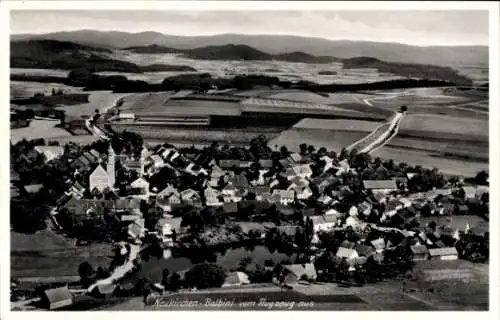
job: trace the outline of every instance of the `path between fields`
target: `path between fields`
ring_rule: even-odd
[[[96,286],[102,285],[113,284],[113,282],[122,278],[130,271],[134,268],[134,262],[142,249],[139,245],[135,245],[131,244],[130,247],[130,251],[126,262],[122,265],[115,268],[109,277],[104,279],[99,280],[87,288],[87,292],[91,292]]]

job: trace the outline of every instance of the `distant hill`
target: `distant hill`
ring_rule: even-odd
[[[245,45],[270,54],[279,54],[301,52],[315,56],[331,56],[341,58],[350,58],[362,56],[367,56],[386,61],[452,66],[463,65],[488,65],[488,46],[437,46],[423,47],[394,43],[383,43],[364,41],[350,41],[346,40],[334,41],[321,38],[279,35],[255,35],[225,34],[210,36],[175,36],[154,32],[129,33],[125,32],[110,31],[78,30],[80,31],[60,32],[41,35],[22,34],[10,36],[12,40],[40,39],[53,39],[63,41],[67,41],[104,48],[127,48],[141,46],[149,46],[153,43],[165,47],[184,50],[210,46],[220,46],[230,43],[237,45]]]
[[[32,68],[73,69],[86,68],[92,72],[107,71],[140,72],[138,66],[132,63],[111,59],[102,54],[110,52],[106,49],[87,46],[64,41],[48,40],[29,40],[27,41],[15,41],[11,42],[11,48],[10,63],[11,67],[24,68]]]
[[[10,63],[11,67],[18,68],[28,68],[61,69],[68,70],[85,69],[91,72],[98,72],[111,71],[137,73],[159,71],[195,71],[197,70],[189,66],[183,66],[156,64],[143,66],[139,66],[133,63],[110,58],[112,50],[104,48],[98,48],[90,46],[78,44],[66,41],[48,40],[28,40],[24,41],[11,41]]]
[[[166,54],[177,53],[181,53],[184,51],[182,50],[176,49],[168,47],[162,46],[155,44],[151,44],[153,45],[144,46],[140,46],[130,47],[124,48],[124,50],[142,54]]]
[[[399,63],[382,61],[378,59],[370,57],[358,57],[354,58],[343,60],[343,69],[358,68],[376,68],[379,72],[386,73],[390,73],[399,76],[410,78],[414,78],[434,80],[444,80],[453,82],[460,85],[472,85],[472,80],[460,74],[451,68],[439,66],[418,64]]]

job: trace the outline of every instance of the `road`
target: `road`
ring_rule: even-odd
[[[130,247],[130,252],[128,258],[124,264],[115,268],[109,277],[104,279],[101,279],[96,282],[88,287],[87,291],[90,292],[96,287],[100,285],[113,284],[117,280],[122,278],[130,271],[134,268],[134,262],[142,249],[139,245],[135,245],[131,244]]]
[[[393,137],[397,135],[399,129],[400,123],[404,116],[404,114],[398,112],[387,122],[383,124],[378,127],[368,135],[362,139],[345,148],[349,151],[355,149],[362,153],[369,153],[374,151],[378,149],[388,143]]]

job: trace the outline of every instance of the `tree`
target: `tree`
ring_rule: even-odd
[[[306,221],[305,228],[305,233],[306,245],[310,244],[313,238],[314,234],[314,225],[312,219],[308,217]]]
[[[226,275],[225,270],[219,265],[212,263],[202,263],[196,265],[189,270],[186,274],[186,280],[189,286],[201,289],[216,287],[221,287],[225,281]]]
[[[168,286],[170,272],[167,268],[165,268],[162,273],[162,279],[161,283],[166,289]]]
[[[181,277],[178,272],[174,272],[170,277],[168,283],[167,289],[171,291],[177,291],[181,286],[182,285],[181,281]]]
[[[239,270],[244,271],[249,264],[253,261],[253,258],[250,256],[245,256],[240,260],[238,265],[239,269]]]
[[[303,155],[307,153],[307,148],[308,148],[307,144],[303,143],[299,145],[300,153],[301,154]]]
[[[476,184],[481,185],[488,185],[488,178],[489,176],[487,172],[483,170],[483,171],[478,172],[475,178],[475,180]]]
[[[80,277],[82,283],[87,284],[88,284],[95,272],[91,265],[87,262],[85,261],[80,264],[78,268],[78,273]]]

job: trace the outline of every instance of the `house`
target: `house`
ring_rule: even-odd
[[[364,188],[372,191],[373,192],[390,193],[388,192],[394,191],[398,189],[395,180],[364,180],[363,182]]]
[[[180,195],[179,191],[170,184],[168,184],[166,188],[165,188],[157,194],[157,199],[168,198],[172,195],[174,195],[178,197],[180,197]],[[179,202],[180,204],[180,199]]]
[[[298,153],[291,153],[288,158],[287,158],[290,163],[298,163],[302,160],[302,156]]]
[[[91,293],[94,297],[100,298],[104,298],[104,299],[112,297],[113,295],[117,293],[118,287],[117,285],[110,283],[106,283],[108,284],[100,284],[95,286]]]
[[[303,187],[295,189],[295,191],[297,194],[297,198],[300,200],[305,200],[310,198],[313,194],[312,189],[307,186],[305,187]]]
[[[266,186],[255,186],[249,188],[248,191],[254,193],[256,197],[256,200],[263,200],[263,195],[266,194],[270,193],[270,188]]]
[[[33,185],[28,185],[24,186],[24,188],[25,192],[29,194],[33,194],[37,193],[43,188],[43,184],[31,184]]]
[[[411,250],[413,254],[413,260],[415,261],[419,261],[428,260],[429,256],[429,251],[427,248],[427,246],[418,244],[410,247]]]
[[[155,154],[150,157],[150,158],[152,165],[154,169],[158,169],[162,168],[165,164],[165,162],[161,156],[156,154]]]
[[[377,253],[383,252],[386,247],[385,241],[383,238],[380,238],[373,240],[370,242],[373,247],[374,247]]]
[[[295,198],[295,195],[293,191],[289,190],[284,190],[277,189],[273,190],[273,195],[279,195],[280,199],[280,203],[283,205],[288,205],[294,202]]]
[[[306,164],[301,164],[303,165],[296,165],[291,168],[293,170],[293,174],[298,177],[305,178],[309,178],[311,177],[313,173],[311,168],[310,165]],[[289,179],[290,181],[290,177],[289,175]]]
[[[316,216],[311,216],[310,219],[312,220],[314,232],[317,233],[321,231],[327,231],[332,229],[336,227],[337,225],[338,216],[336,215],[318,215]]]
[[[145,235],[144,220],[145,219],[137,219],[128,225],[128,235],[131,240],[140,240]]]
[[[223,204],[219,201],[219,197],[221,194],[221,192],[211,187],[207,187],[204,191],[204,195],[206,200],[206,205],[209,206],[216,206],[221,205]]]
[[[250,282],[247,274],[243,272],[237,271],[233,272],[231,272],[228,274],[222,287],[229,287],[245,285],[250,284]]]
[[[345,247],[339,247],[337,251],[336,256],[340,258],[344,258],[348,260],[353,259],[355,259],[359,257],[359,255],[357,251],[353,249],[343,248]]]
[[[356,244],[354,248],[354,249],[358,254],[359,256],[368,257],[374,253],[375,253],[375,249],[373,247],[359,244]]]
[[[315,281],[317,277],[317,273],[313,263],[307,263],[305,264],[299,264],[283,265],[281,273],[279,277],[281,283],[290,284],[288,285],[296,284],[300,280],[308,280]]]
[[[226,196],[231,197],[235,195],[237,190],[237,188],[233,185],[230,183],[229,182],[222,190],[222,194]]]
[[[180,197],[182,201],[188,201],[193,200],[198,198],[199,200],[199,194],[195,191],[192,189],[186,189],[180,193]]]
[[[102,191],[106,188],[113,187],[109,176],[105,169],[99,164],[92,172],[89,176],[89,188],[90,190],[99,189],[97,190]]]
[[[224,213],[229,215],[234,214],[236,214],[238,211],[238,203],[234,202],[225,202],[222,207]]]
[[[137,189],[141,189],[149,191],[149,182],[148,182],[143,178],[141,177],[133,181],[130,185],[132,188]]]
[[[73,303],[73,299],[72,295],[67,286],[59,287],[45,290],[42,295],[41,298],[42,303],[50,310],[53,310],[72,305]]]
[[[365,201],[364,201],[359,204],[358,204],[357,208],[359,212],[365,216],[369,216],[371,212],[372,206],[369,202]]]
[[[268,169],[273,167],[273,161],[270,159],[260,159],[258,163],[259,163],[260,167],[264,169]]]
[[[429,255],[431,260],[457,260],[458,258],[458,253],[455,247],[445,247],[443,248],[439,248],[429,249]]]
[[[249,187],[249,183],[246,177],[242,172],[241,174],[237,175],[236,175],[230,179],[230,183],[235,187],[238,189],[246,189]]]
[[[333,202],[333,198],[328,195],[322,194],[324,195],[322,195],[318,198],[318,202],[323,203],[325,205],[329,205]]]
[[[65,149],[61,146],[35,146],[34,150],[41,154],[43,154],[45,158],[45,162],[48,162],[59,157],[63,155]]]
[[[242,161],[235,159],[227,159],[225,160],[220,160],[219,163],[219,167],[223,169],[231,169],[234,167],[240,167],[240,162]]]

